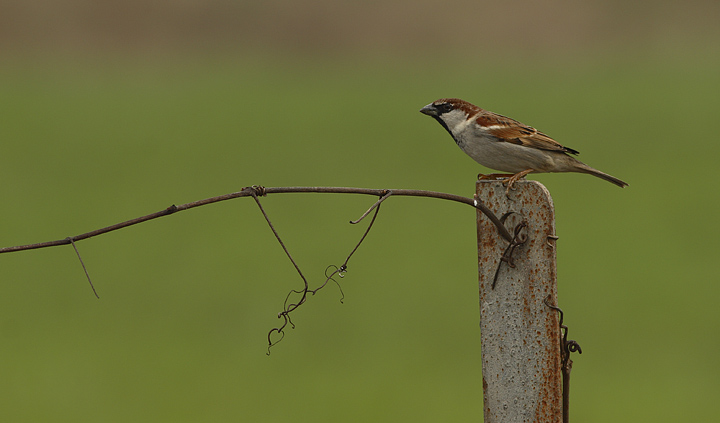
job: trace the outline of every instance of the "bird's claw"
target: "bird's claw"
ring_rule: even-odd
[[[512,175],[503,183],[507,185],[506,190],[506,195],[509,200],[510,198],[509,194],[510,190],[515,190],[514,185],[517,181],[523,178],[533,171],[533,169],[528,169]]]

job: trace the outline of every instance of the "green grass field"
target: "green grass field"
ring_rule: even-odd
[[[574,174],[530,176],[548,186],[556,205],[560,302],[573,337],[583,346],[583,355],[574,357],[571,413],[575,421],[712,421],[720,370],[717,358],[720,290],[716,265],[720,185],[714,172],[720,150],[714,128],[720,109],[720,62],[690,56],[682,60],[618,57],[536,66],[530,71],[516,62],[491,70],[476,61],[465,65],[473,71],[456,79],[440,78],[431,60],[281,60],[250,56],[227,60],[132,62],[111,64],[48,62],[4,68],[0,74],[0,154],[1,247],[60,239],[179,204],[239,190],[244,186],[343,186],[429,189],[471,196],[480,167],[460,151],[438,124],[417,111],[439,97],[456,96],[535,126],[581,153],[580,160],[629,182],[624,191],[591,176]],[[70,246],[0,255],[0,419],[10,422],[148,422],[297,421],[308,422],[481,421],[482,395],[474,210],[466,206],[431,199],[392,198],[383,204],[376,226],[351,261],[343,283],[344,304],[336,287],[328,285],[292,316],[297,326],[266,356],[266,333],[276,324],[286,293],[302,284],[251,199],[238,199],[189,211],[77,243],[101,298],[95,299]],[[261,200],[278,231],[311,282],[319,285],[328,264],[341,264],[365,229],[351,224],[375,199],[348,195],[287,194]]]

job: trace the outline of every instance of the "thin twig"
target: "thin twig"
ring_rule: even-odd
[[[307,280],[277,232],[259,200],[258,195],[259,187],[253,187],[252,197],[255,201],[274,235],[289,259],[302,279],[304,284],[302,291],[293,290],[287,295],[284,303],[283,310],[278,316],[278,318],[283,318],[284,322],[280,327],[272,329],[268,334],[268,356],[269,354],[269,348],[274,344],[271,338],[272,334],[277,331],[282,337],[274,343],[276,343],[284,338],[284,328],[289,324],[294,326],[290,318],[289,313],[294,310],[305,302],[309,289],[309,285]],[[296,293],[301,294],[301,300],[296,304],[291,304],[288,306],[287,301],[292,293]]]
[[[95,296],[99,299],[99,296],[96,291],[94,287],[86,267],[84,263],[72,237],[67,238],[72,245],[80,262],[85,273],[88,281],[90,285]]]
[[[340,290],[342,296],[341,303],[344,298],[344,294],[339,284],[333,277],[337,275],[344,277],[343,273],[348,269],[347,265],[350,259],[365,239],[370,231],[377,217],[380,207],[378,204],[371,220],[363,235],[340,267],[330,266],[327,268],[334,267],[336,269],[328,276],[326,268],[326,279],[319,287],[310,290],[307,281],[300,271],[277,234],[274,229],[273,230],[286,253],[293,263],[303,279],[304,283],[304,287],[302,291],[295,290],[291,290],[286,297],[283,307],[283,311],[278,314],[278,318],[283,318],[283,324],[278,327],[271,329],[268,333],[268,344],[267,355],[271,354],[269,349],[284,339],[285,334],[284,330],[289,324],[293,328],[295,327],[289,314],[306,302],[307,298],[307,294],[310,293],[314,295],[331,281],[335,282]],[[289,297],[294,294],[302,295],[297,303],[288,304]],[[272,339],[273,333],[276,333],[281,337],[274,341]],[[271,227],[273,227],[263,210],[263,213]],[[254,197],[257,202],[257,197]]]
[[[389,190],[393,196],[410,196],[435,198],[458,202],[470,205],[479,210],[493,222],[499,233],[506,241],[511,242],[513,237],[494,213],[488,209],[483,202],[476,198],[472,199],[452,194],[430,191],[406,189],[375,189],[344,187],[271,187],[262,189],[262,195],[281,193],[339,193],[373,195],[379,197],[385,196]],[[178,206],[174,205],[160,211],[123,222],[71,237],[73,241],[79,241],[134,225],[189,209],[235,198],[252,196],[256,188],[246,187],[240,191],[184,204]],[[68,237],[60,240],[0,248],[0,254],[55,246],[66,245],[71,243]]]
[[[373,225],[379,212],[380,204],[378,204],[375,210],[375,212],[365,232],[358,243],[347,257],[340,269],[342,269],[341,272],[347,270],[347,264],[352,256],[356,251],[367,236]]]
[[[349,222],[352,224],[356,224],[363,220],[371,211],[377,207],[384,201],[392,195],[392,191],[388,189],[388,192],[376,201],[361,217],[356,220],[352,221]]]
[[[305,277],[299,267],[296,263],[278,234],[261,204],[257,196],[258,195],[252,195],[253,198],[257,204],[265,219],[273,233],[288,257],[304,282],[306,290],[308,286],[307,280]]]
[[[500,259],[495,273],[491,287],[494,291],[497,282],[501,266],[503,262],[507,263],[510,268],[515,268],[514,260],[512,256],[516,248],[527,241],[527,235],[520,232],[527,226],[527,221],[523,221],[515,226],[513,239],[507,247]],[[507,216],[513,212],[508,212],[500,220],[504,222]]]

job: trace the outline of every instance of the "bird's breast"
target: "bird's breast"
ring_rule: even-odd
[[[474,135],[470,137],[456,137],[457,144],[464,152],[478,163],[484,166],[497,171],[516,173],[529,169],[533,169],[540,172],[546,171],[552,167],[552,156],[549,152],[504,141],[488,135]]]

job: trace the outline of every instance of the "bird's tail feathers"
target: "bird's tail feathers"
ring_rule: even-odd
[[[629,185],[627,183],[617,178],[605,173],[586,165],[579,169],[581,172],[590,174],[610,182],[622,188],[623,188]]]

